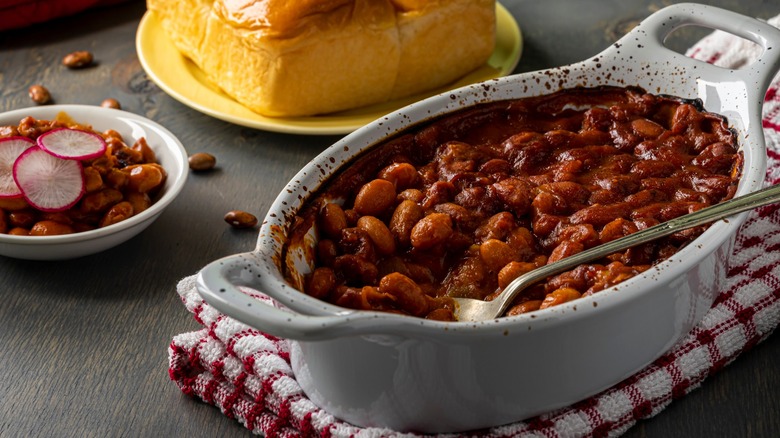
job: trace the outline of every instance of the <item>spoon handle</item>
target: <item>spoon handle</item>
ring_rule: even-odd
[[[504,312],[509,304],[518,293],[537,281],[570,269],[586,262],[601,258],[610,254],[669,235],[682,230],[705,224],[745,211],[780,201],[780,185],[774,185],[730,200],[707,207],[695,212],[684,215],[597,246],[536,269],[513,280],[496,299],[500,300],[500,314]]]

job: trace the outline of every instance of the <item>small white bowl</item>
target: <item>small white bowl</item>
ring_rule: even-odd
[[[0,114],[0,126],[17,125],[24,117],[31,116],[37,119],[50,120],[56,118],[57,114],[63,112],[79,123],[92,126],[96,131],[114,130],[120,133],[127,144],[131,145],[141,137],[145,137],[150,148],[155,152],[158,161],[168,173],[163,187],[154,200],[150,208],[119,223],[93,230],[64,235],[48,236],[21,236],[0,234],[0,255],[14,258],[34,260],[57,260],[70,259],[97,253],[122,243],[138,234],[151,224],[176,197],[182,189],[188,176],[187,153],[180,141],[169,131],[155,122],[135,114],[124,111],[96,106],[78,105],[51,105],[14,110]]]

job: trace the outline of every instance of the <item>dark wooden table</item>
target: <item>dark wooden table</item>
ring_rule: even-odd
[[[124,109],[160,122],[180,138],[189,152],[207,151],[218,157],[218,171],[205,175],[193,174],[181,195],[153,225],[133,240],[100,254],[70,261],[39,262],[0,258],[0,437],[177,436],[185,437],[248,436],[249,432],[236,422],[223,416],[217,409],[184,396],[167,376],[167,347],[174,335],[199,328],[174,293],[177,281],[219,257],[253,249],[257,232],[231,229],[221,219],[227,210],[242,209],[263,217],[274,198],[296,171],[339,137],[333,136],[301,136],[252,130],[213,119],[173,100],[148,79],[138,61],[134,41],[139,21],[145,11],[144,2],[134,1],[0,34],[0,111],[32,106],[26,88],[38,82],[48,87],[56,103],[98,104],[107,97],[119,99]],[[630,429],[625,436],[764,437],[780,435],[780,335],[775,334],[704,383],[700,389],[673,403],[659,415]],[[517,73],[574,62],[598,53],[644,17],[673,1],[601,0],[503,0],[524,31],[524,51]],[[768,18],[780,12],[780,3],[766,0],[721,0],[710,2],[754,17]],[[62,57],[73,50],[93,51],[98,65],[86,70],[68,71],[59,64]],[[670,45],[682,50],[707,32],[700,28],[675,33]]]

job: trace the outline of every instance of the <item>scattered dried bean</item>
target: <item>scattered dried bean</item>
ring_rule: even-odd
[[[93,60],[93,56],[91,52],[87,51],[75,51],[68,54],[63,58],[62,63],[67,67],[73,69],[77,69],[86,67],[92,64]]]
[[[202,152],[198,152],[190,156],[188,159],[189,166],[191,170],[196,171],[203,171],[210,170],[214,168],[216,164],[216,159],[213,155],[206,153]]]
[[[227,213],[224,217],[224,219],[227,223],[236,228],[251,228],[255,226],[258,221],[257,217],[245,211],[237,210],[232,210]]]
[[[36,84],[31,86],[28,90],[29,95],[32,100],[37,104],[41,105],[49,103],[51,100],[51,96],[49,91],[44,86]]]
[[[108,108],[117,109],[121,109],[121,105],[120,105],[119,101],[113,98],[107,98],[101,102],[101,107]]]

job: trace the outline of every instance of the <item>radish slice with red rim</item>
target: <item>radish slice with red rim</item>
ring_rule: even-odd
[[[81,130],[69,128],[57,128],[40,135],[37,140],[38,146],[55,156],[65,159],[82,160],[87,160],[99,157],[105,153],[107,146],[103,138],[97,134]]]
[[[35,145],[34,141],[26,137],[14,136],[0,139],[0,198],[10,198],[21,197],[22,193],[15,181],[13,177],[13,166],[18,157],[27,149]]]
[[[36,145],[25,150],[16,160],[13,167],[13,177],[27,202],[32,206],[42,211],[52,212],[65,210],[76,204],[85,192],[85,183],[80,161],[56,157]]]

